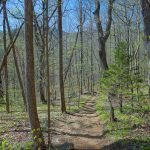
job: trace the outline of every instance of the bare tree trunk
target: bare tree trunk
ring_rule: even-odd
[[[10,112],[9,103],[9,99],[8,86],[9,86],[8,83],[9,82],[8,79],[8,70],[7,63],[7,59],[4,61],[6,61],[5,64],[5,84],[6,98],[6,110],[8,114]],[[6,13],[6,1],[4,1],[3,4],[3,31],[4,35],[3,33],[4,46],[5,54],[7,50],[5,49],[7,49],[6,42],[6,17],[5,19]]]
[[[94,66],[93,63],[94,65],[93,60],[93,43],[92,42],[93,42],[92,38],[93,40],[92,35],[91,33],[91,90],[92,96],[94,92],[94,79],[93,68]]]
[[[41,52],[40,57],[40,81],[39,85],[40,95],[40,99],[42,103],[46,103],[45,95],[45,91],[44,78],[45,72],[44,74],[44,70],[45,66],[44,68],[45,64],[44,62],[45,56],[45,49],[44,51],[42,50],[46,48],[44,47],[46,46],[42,46],[42,49],[39,51]]]
[[[119,95],[119,107],[121,114],[123,111],[123,100],[122,96],[123,96],[121,92]]]
[[[50,80],[49,65],[49,54],[48,49],[49,51],[48,46],[48,35],[49,31],[48,18],[48,3],[49,5],[48,0],[46,0],[45,5],[46,3],[46,16],[45,14],[46,18],[45,23],[46,27],[45,25],[46,29],[44,30],[46,30],[45,37],[46,51],[46,57],[47,71],[47,98],[48,112],[48,146],[49,148],[51,143],[50,132],[50,126],[51,128],[50,123],[50,116],[51,118],[50,113]]]
[[[45,95],[45,91],[44,78],[45,75],[44,70],[45,66],[44,68],[45,64],[45,60],[44,62],[45,56],[45,48],[44,44],[46,43],[42,43],[42,48],[40,50],[40,81],[39,85],[40,95],[40,99],[42,103],[46,103]]]
[[[144,40],[145,38],[144,44],[145,42],[145,47],[147,51],[148,59],[148,68],[150,67],[150,1],[148,0],[141,0],[141,4],[143,17],[144,25],[144,32],[145,36]],[[148,84],[149,88],[148,92],[149,96],[149,105],[150,103],[150,70],[148,69]]]
[[[112,102],[112,96],[109,92],[108,97],[108,99],[110,107],[110,122],[115,122],[116,120],[115,116],[114,109]]]
[[[58,23],[59,39],[59,77],[60,87],[61,103],[61,110],[63,113],[66,112],[65,96],[64,91],[64,84],[63,69],[63,41],[62,26],[62,0],[58,0],[57,2],[58,8]]]
[[[93,59],[94,55],[94,51],[92,50],[94,50],[93,45],[93,25],[92,12],[92,8],[90,11],[90,63],[91,67],[90,71],[91,73],[90,78],[91,82],[90,89],[92,96],[94,93],[94,57]]]
[[[0,72],[0,102],[3,102],[4,98],[3,100],[4,94],[2,81],[2,77]]]
[[[81,79],[80,84],[80,89],[81,87],[80,92],[81,96],[83,93],[83,11],[82,6],[83,8],[82,4],[82,0],[79,0],[79,5],[80,19],[80,37],[81,51],[80,50],[81,54],[80,55],[81,59],[80,57],[81,64],[80,73],[80,81]]]
[[[25,84],[26,90],[26,95],[28,110],[29,117],[31,128],[31,129],[33,132],[33,138],[35,145],[35,149],[41,148],[39,149],[45,149],[45,144],[43,136],[41,129],[39,120],[37,112],[36,98],[35,91],[35,81],[34,62],[34,57],[33,38],[33,1],[24,0],[25,8],[25,37],[26,61],[26,74],[25,72],[26,78],[26,86]]]
[[[78,90],[79,98],[80,100],[80,88],[81,90],[80,85],[80,75],[79,77],[80,74],[78,72],[78,66],[76,64],[78,63],[77,54],[76,52],[75,55],[75,66],[76,76],[78,89],[79,91]]]
[[[45,68],[45,56],[46,44],[45,37],[42,42],[42,47],[40,57],[40,88],[39,86],[40,90],[40,98],[42,103],[46,103],[45,94],[45,87],[44,83],[45,71],[44,72]],[[46,35],[46,12],[45,8],[46,10],[46,5],[45,1],[42,1],[42,3],[43,9],[42,7],[43,15],[43,37],[47,36]]]
[[[106,42],[102,40],[99,40],[99,44],[100,50],[99,51],[99,55],[101,62],[102,69],[107,70],[108,68],[108,66],[106,54]]]

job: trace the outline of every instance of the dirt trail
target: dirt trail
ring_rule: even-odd
[[[82,109],[77,112],[73,114],[67,115],[64,116],[63,119],[59,119],[55,121],[53,126],[52,133],[52,143],[59,144],[67,143],[71,143],[74,145],[74,149],[82,150],[80,149],[89,150],[100,150],[103,146],[108,144],[110,142],[104,138],[103,135],[103,126],[104,126],[100,121],[95,109],[95,103],[96,97],[93,97],[92,99],[88,101]]]

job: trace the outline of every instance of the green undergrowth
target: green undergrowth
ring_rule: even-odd
[[[0,150],[34,150],[34,146],[33,142],[29,141],[27,142],[15,143],[11,143],[11,142],[7,140],[4,140],[0,142]]]
[[[109,117],[109,108],[106,101],[107,97],[107,96],[101,93],[101,94],[98,100],[97,99],[96,109],[101,121],[105,123],[104,136],[108,137],[109,138],[113,141],[118,141],[122,140],[122,143],[126,145],[128,143],[124,142],[128,139],[130,141],[132,140],[134,144],[137,146],[139,143],[140,150],[146,150],[150,149],[150,135],[149,131],[150,123],[150,110],[148,105],[146,101],[141,101],[141,107],[135,103],[134,108],[135,109],[132,109],[130,101],[126,101],[123,105],[123,110],[122,114],[119,110],[118,106],[115,106],[115,116],[117,120],[116,122],[112,123],[110,122]],[[137,141],[143,141],[141,142],[137,143]],[[134,142],[135,140],[136,142],[135,144]]]

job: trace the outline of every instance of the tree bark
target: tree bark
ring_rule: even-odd
[[[64,84],[63,69],[63,41],[62,26],[62,0],[58,0],[57,2],[58,8],[58,24],[59,40],[59,76],[60,88],[61,104],[61,110],[63,113],[66,112],[65,96],[64,91]]]
[[[41,101],[42,103],[46,103],[45,94],[45,89],[44,91],[45,87],[44,82],[45,73],[44,69],[45,71],[45,56],[46,44],[45,37],[42,42],[42,47],[40,57],[40,95]],[[42,1],[43,11],[42,9],[43,13],[43,37],[47,36],[46,35],[46,23],[45,25],[46,21],[46,5],[45,1]]]
[[[147,51],[148,61],[148,68],[150,67],[150,1],[148,0],[141,0],[142,13],[143,17],[144,27],[144,32],[145,36],[144,41],[145,47]],[[148,69],[148,83],[149,88],[148,92],[149,96],[149,105],[150,103],[150,69]]]
[[[123,111],[123,100],[122,96],[123,96],[121,92],[119,95],[119,107],[121,114]]]
[[[9,91],[8,86],[9,86],[8,81],[9,83],[8,78],[8,70],[7,63],[7,59],[6,57],[5,64],[5,71],[4,69],[5,73],[5,84],[6,98],[6,110],[8,114],[10,112],[9,103],[9,96],[8,89]],[[4,48],[5,54],[7,50],[6,41],[6,17],[5,19],[6,13],[6,1],[3,1],[3,34]]]
[[[4,93],[2,81],[2,76],[0,72],[0,102],[2,103],[4,101],[3,96],[4,98]]]
[[[108,99],[110,107],[110,122],[115,122],[116,120],[114,110],[114,108],[112,104],[112,96],[109,92],[108,97]]]
[[[26,79],[25,85],[26,89],[26,95],[28,110],[29,118],[31,127],[33,134],[33,138],[35,146],[35,149],[39,149],[37,148],[43,149],[45,148],[45,144],[43,136],[41,129],[39,120],[37,112],[36,102],[35,87],[35,81],[34,62],[34,57],[33,38],[33,1],[24,0],[25,8],[25,40],[26,58],[26,73],[25,71]]]
[[[83,8],[82,4],[82,0],[79,0],[79,6],[80,20],[80,43],[81,45],[80,44],[81,48],[80,54],[81,52],[80,56],[81,58],[80,59],[81,63],[80,74],[80,81],[81,79],[80,84],[80,93],[82,96],[83,92],[83,11],[82,6]]]
[[[49,65],[49,53],[48,49],[49,51],[48,46],[48,37],[49,33],[48,35],[49,31],[48,18],[48,0],[46,0],[45,4],[46,6],[45,25],[45,31],[46,29],[45,34],[45,42],[46,46],[45,44],[46,50],[46,57],[47,71],[47,98],[48,112],[47,111],[48,115],[48,147],[50,147],[51,143],[50,130],[50,126],[51,128],[50,124],[51,122],[50,118],[51,120],[50,111],[50,80]]]

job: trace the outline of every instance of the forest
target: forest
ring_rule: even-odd
[[[150,0],[0,0],[0,150],[150,150]]]

